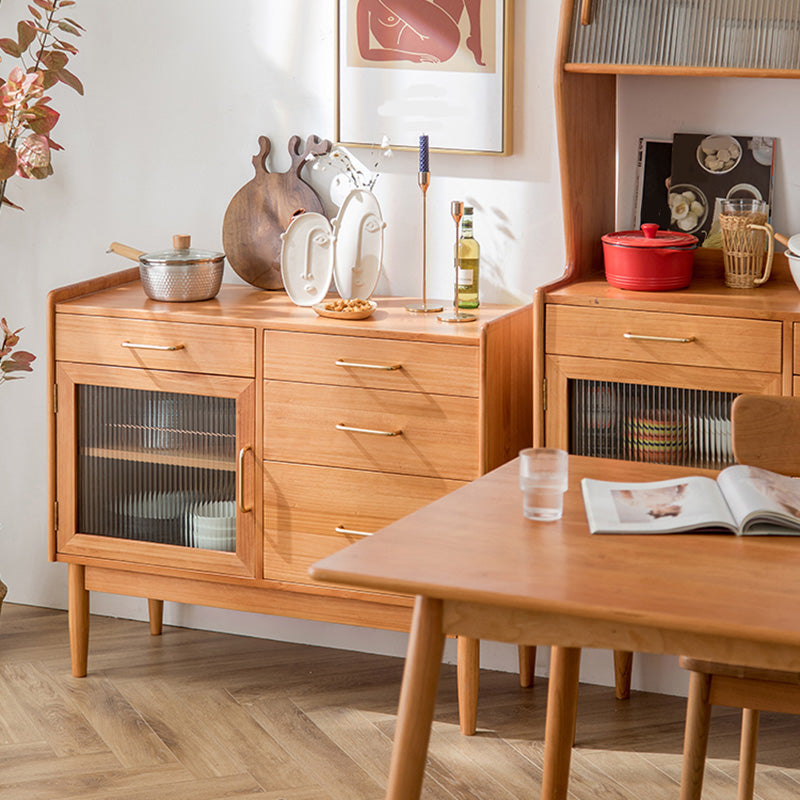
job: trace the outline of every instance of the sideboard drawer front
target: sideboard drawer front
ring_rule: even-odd
[[[278,331],[265,331],[264,374],[266,379],[387,389],[473,397],[478,397],[479,347],[401,340]]]
[[[164,370],[250,377],[255,376],[255,329],[170,322],[81,316],[59,313],[56,322],[56,359],[61,361]]]
[[[278,381],[266,381],[264,395],[264,459],[391,472],[471,481],[479,475],[478,438],[478,399],[347,387],[306,384]],[[337,425],[360,429],[356,431],[338,430]]]
[[[793,374],[800,375],[800,323],[793,323]]]
[[[293,464],[269,461],[264,463],[264,574],[267,579],[307,583],[315,583],[308,577],[308,569],[312,563],[378,530],[464,484],[463,482],[368,471]]]
[[[781,372],[781,323],[776,321],[649,312],[548,305],[546,311],[546,337],[548,354],[572,355],[636,361],[771,372]]]

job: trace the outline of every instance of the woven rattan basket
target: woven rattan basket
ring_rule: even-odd
[[[733,288],[753,288],[765,282],[769,277],[772,265],[773,251],[773,233],[765,214],[753,213],[745,215],[732,215],[720,214],[725,280],[726,286]]]

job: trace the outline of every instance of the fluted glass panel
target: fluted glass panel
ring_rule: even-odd
[[[219,550],[235,550],[235,524],[236,416],[234,399],[98,386],[82,385],[78,387],[78,532],[94,535]]]
[[[800,69],[800,0],[593,0],[592,24],[580,25],[580,0],[574,13],[569,61],[576,63],[703,67],[739,69]]]
[[[588,380],[572,380],[569,385],[570,419],[570,452],[579,455],[626,460],[645,461],[714,469],[720,469],[734,462],[731,444],[730,406],[737,395],[733,393]]]

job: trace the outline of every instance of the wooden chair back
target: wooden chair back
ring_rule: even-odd
[[[791,397],[756,395],[741,395],[734,400],[731,413],[733,454],[738,463],[762,468],[788,475],[800,476],[800,397]]]

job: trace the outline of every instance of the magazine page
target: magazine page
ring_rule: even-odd
[[[774,143],[773,137],[747,136],[707,133],[676,133],[673,137],[671,160],[670,190],[668,201],[671,214],[670,229],[683,231],[697,236],[703,248],[721,248],[722,244],[718,218],[720,205],[718,199],[747,198],[766,201],[772,210]]]
[[[592,533],[668,533],[697,530],[735,532],[737,526],[717,484],[713,479],[700,476],[689,476],[684,478],[645,483],[623,483],[583,479],[581,483],[589,527]]]
[[[742,529],[742,533],[759,534],[800,534],[800,478],[793,478],[752,466],[736,465],[722,471],[718,478],[719,485],[726,499],[738,527]]]

